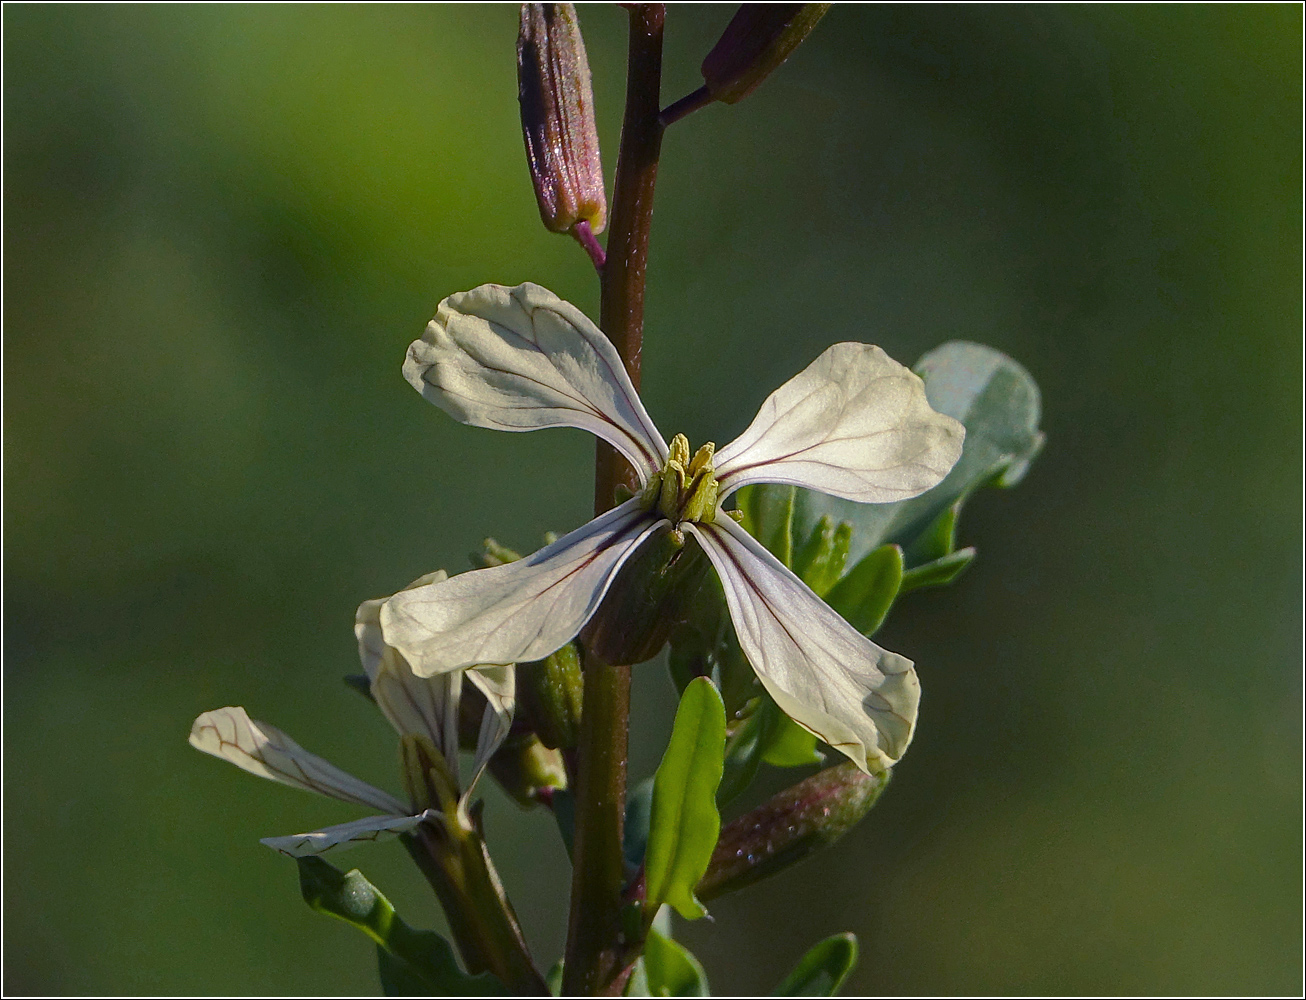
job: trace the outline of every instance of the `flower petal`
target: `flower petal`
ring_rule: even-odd
[[[432,809],[413,816],[373,816],[307,833],[278,837],[262,838],[260,842],[290,857],[301,857],[319,855],[333,849],[344,849],[363,843],[385,840],[414,829],[427,819],[442,819],[441,815]]]
[[[521,560],[452,577],[448,580],[394,595],[380,610],[384,640],[403,656],[420,677],[481,664],[505,664],[544,658],[576,635],[593,614],[623,562],[662,521],[642,509],[638,496],[600,516],[548,546]]]
[[[275,727],[250,719],[242,707],[227,707],[202,714],[194,722],[188,742],[195,748],[228,761],[251,773],[274,781],[389,813],[403,813],[408,808],[395,797],[343,771],[321,758],[307,751]]]
[[[940,482],[960,457],[965,430],[959,422],[932,410],[927,400],[922,379],[874,346],[844,342],[830,347],[803,371],[768,396],[747,431],[716,454],[716,466],[721,498],[750,483],[790,484],[864,503],[882,503],[914,497]]]
[[[910,660],[881,648],[856,631],[732,519],[723,516],[710,525],[686,523],[684,527],[696,535],[719,574],[739,642],[762,683],[783,711],[805,728],[868,771],[888,768],[902,756],[913,734],[919,699],[919,684]]]
[[[525,431],[554,426],[574,427],[589,431],[614,446],[637,468],[643,482],[661,467],[668,453],[666,444],[644,408],[611,341],[577,308],[540,286],[528,282],[513,288],[489,284],[445,298],[421,339],[411,344],[404,367],[405,378],[426,398],[463,423],[500,430]]]
[[[371,683],[371,693],[378,706],[400,735],[414,734],[426,736],[443,753],[452,773],[457,774],[459,746],[458,717],[462,683],[462,675],[457,673],[427,678],[416,676],[407,662],[397,651],[384,642],[380,621],[380,609],[388,598],[365,601],[357,610],[355,628],[362,664]],[[447,579],[447,574],[441,570],[420,577],[404,590],[410,590]]]

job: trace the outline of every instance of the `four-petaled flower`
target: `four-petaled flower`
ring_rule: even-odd
[[[410,832],[425,821],[455,823],[470,829],[467,803],[479,776],[508,733],[515,705],[515,669],[510,664],[424,677],[416,676],[402,656],[383,641],[379,620],[380,599],[362,603],[357,613],[355,631],[372,698],[400,735],[408,803],[353,776],[308,751],[277,728],[251,719],[241,707],[228,707],[204,713],[194,721],[189,740],[191,745],[265,778],[380,811],[384,814],[301,834],[261,839],[262,843],[293,857],[312,855]],[[478,736],[472,776],[465,791],[458,791],[459,712],[464,676],[480,690],[487,700]],[[410,587],[429,585],[447,579],[443,570],[418,578]]]
[[[444,299],[422,338],[411,345],[403,374],[423,396],[463,423],[514,432],[563,425],[588,430],[615,447],[634,466],[644,492],[524,559],[403,591],[381,605],[383,637],[424,677],[477,665],[540,660],[577,635],[599,607],[618,570],[639,546],[660,528],[687,532],[697,540],[719,575],[741,647],[768,693],[797,723],[868,770],[887,768],[900,758],[913,734],[920,689],[911,660],[882,649],[851,627],[719,506],[742,486],[758,483],[790,484],[861,502],[882,503],[914,497],[940,482],[961,454],[964,429],[958,422],[929,408],[921,379],[872,345],[837,343],[768,398],[745,433],[717,453],[707,444],[691,458],[683,435],[667,445],[645,410],[612,343],[579,309],[529,282],[514,288],[488,284]]]

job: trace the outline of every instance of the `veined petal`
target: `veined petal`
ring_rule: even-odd
[[[470,825],[467,807],[476,785],[493,755],[509,735],[515,708],[515,666],[500,666],[468,671],[466,675],[486,696],[487,702],[479,728],[471,778],[459,799],[458,808],[459,820],[466,826]]]
[[[919,700],[919,685],[911,660],[883,649],[860,634],[816,596],[804,583],[729,517],[719,518],[710,525],[687,523],[683,526],[697,536],[720,577],[739,642],[762,683],[783,711],[810,732],[849,757],[865,771],[887,769],[901,757],[912,737]]]
[[[301,857],[318,855],[334,849],[341,850],[360,844],[385,840],[414,829],[426,819],[443,819],[435,810],[427,810],[421,814],[410,816],[373,816],[307,833],[278,837],[262,838],[260,842],[290,857]]]
[[[188,742],[195,748],[228,761],[251,773],[274,781],[389,813],[404,813],[407,807],[395,797],[347,773],[304,749],[279,729],[251,719],[242,707],[227,707],[202,714],[194,722]]]
[[[914,497],[940,482],[960,457],[965,431],[961,423],[931,409],[920,378],[873,345],[842,343],[832,346],[803,371],[768,396],[748,430],[716,454],[716,466],[721,498],[750,483],[790,484],[865,503],[883,503]]]
[[[560,425],[585,429],[611,444],[633,464],[644,482],[661,467],[668,454],[665,442],[645,410],[611,341],[578,309],[537,284],[527,283],[511,288],[490,283],[444,299],[421,339],[411,344],[404,367],[405,378],[429,400],[463,423],[505,431],[525,431]]]
[[[642,508],[638,496],[521,560],[452,577],[448,580],[396,594],[380,609],[384,640],[401,654],[420,677],[481,664],[505,664],[544,658],[576,635],[597,609],[614,576],[633,551],[662,521]]]
[[[380,621],[380,609],[388,598],[365,601],[357,610],[355,629],[362,664],[371,684],[371,693],[378,706],[400,735],[414,734],[427,736],[444,755],[452,773],[457,774],[459,745],[458,716],[462,679],[458,673],[428,678],[416,676],[405,659],[384,641]],[[447,579],[447,574],[441,570],[420,577],[404,589],[409,590]]]

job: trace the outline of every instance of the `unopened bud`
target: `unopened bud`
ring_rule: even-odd
[[[766,878],[834,843],[860,821],[874,804],[889,781],[889,772],[869,776],[849,761],[826,769],[778,794],[759,807],[723,827],[707,871],[694,893],[705,901]]]
[[[517,52],[520,111],[530,170],[544,226],[553,232],[568,233],[578,222],[587,221],[593,233],[600,233],[606,225],[606,203],[602,168],[594,114],[590,71],[574,5],[570,4],[522,4]]]
[[[543,660],[518,665],[516,673],[517,694],[520,705],[520,715],[527,719],[545,747],[552,749],[574,747],[578,736],[582,709],[583,683],[578,651],[574,643],[570,642]]]
[[[756,3],[742,5],[702,64],[701,69],[707,89],[714,99],[730,104],[736,103],[754,90],[769,74],[783,63],[832,5],[825,3],[801,4],[767,4]]]
[[[488,767],[491,774],[507,793],[523,807],[528,808],[538,805],[545,789],[567,788],[567,781],[565,767],[559,751],[545,747],[533,733],[510,736],[491,758]]]

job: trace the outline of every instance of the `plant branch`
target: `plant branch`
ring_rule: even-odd
[[[713,102],[714,98],[706,84],[671,104],[660,113],[659,119],[664,128]]]
[[[584,661],[584,698],[579,742],[573,880],[563,991],[564,995],[598,995],[621,989],[627,968],[621,928],[625,877],[622,844],[625,804],[629,714],[630,667],[587,656]],[[630,7],[629,57],[625,113],[612,202],[606,261],[601,271],[601,327],[616,347],[635,387],[639,386],[647,257],[653,198],[663,127],[659,117],[664,5],[642,4]],[[599,441],[596,457],[595,511],[601,514],[613,505],[618,486],[639,490],[634,471],[609,445]]]

